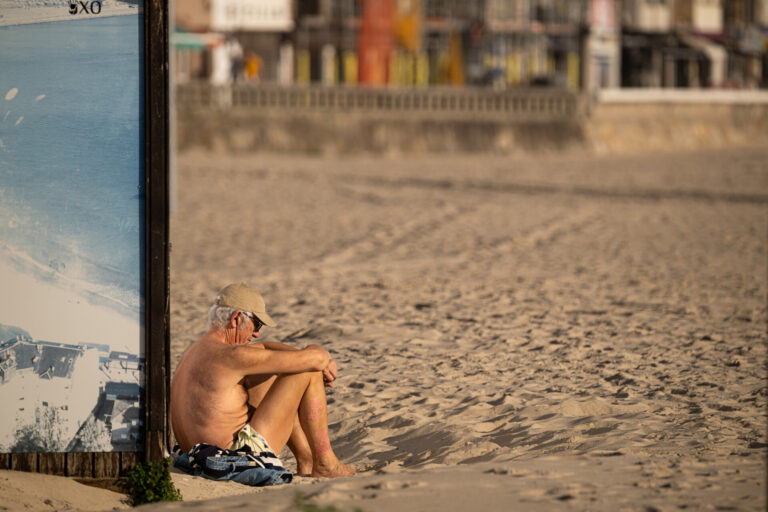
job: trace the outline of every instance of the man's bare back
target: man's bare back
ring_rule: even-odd
[[[176,370],[171,391],[172,419],[177,440],[184,450],[189,450],[195,444],[201,442],[226,448],[231,445],[238,431],[244,427],[248,420],[248,393],[240,381],[235,381],[235,377],[226,366],[226,346],[209,336],[204,336],[185,352]]]
[[[337,375],[336,365],[322,347],[312,345],[300,350],[278,342],[250,343],[251,337],[259,337],[260,324],[275,325],[267,314],[261,295],[245,285],[231,285],[224,288],[216,298],[210,312],[211,329],[184,353],[173,377],[171,388],[171,411],[174,433],[183,450],[190,450],[196,443],[206,443],[225,448],[231,448],[238,435],[247,425],[261,436],[276,454],[287,444],[296,457],[298,472],[323,477],[349,476],[355,473],[352,469],[338,461],[331,448],[327,426],[327,407],[324,386],[331,386]]]

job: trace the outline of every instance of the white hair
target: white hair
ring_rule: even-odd
[[[232,308],[227,306],[221,306],[216,304],[218,296],[214,298],[214,303],[209,310],[208,317],[209,327],[214,327],[220,329],[225,329],[229,328],[229,323],[233,314],[240,310],[236,308]],[[247,324],[246,322],[242,322],[237,329],[241,330],[246,328]]]

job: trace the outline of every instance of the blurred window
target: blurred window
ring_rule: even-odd
[[[321,14],[320,5],[320,0],[302,0],[298,2],[298,14],[299,18],[306,16],[316,16]]]
[[[427,18],[451,18],[453,15],[453,9],[452,9],[454,2],[451,0],[426,0],[425,11]]]

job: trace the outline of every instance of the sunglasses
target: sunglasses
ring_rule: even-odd
[[[259,332],[261,328],[264,324],[252,313],[248,312],[244,312],[244,313],[252,322],[254,326],[253,332]]]

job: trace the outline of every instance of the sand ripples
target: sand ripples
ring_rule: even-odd
[[[766,353],[766,221],[764,197],[768,184],[762,152],[661,158],[504,160],[491,157],[431,157],[399,164],[371,159],[181,158],[180,210],[173,216],[172,309],[174,358],[202,331],[206,303],[221,283],[247,278],[260,287],[281,326],[265,335],[299,345],[318,343],[328,347],[341,368],[338,384],[329,394],[331,431],[338,454],[361,470],[386,471],[472,464],[499,464],[494,477],[514,478],[515,462],[565,455],[634,462],[660,480],[666,470],[693,487],[711,485],[718,476],[695,476],[712,463],[727,472],[743,463],[759,468],[766,451],[764,416],[768,395],[764,380]],[[655,196],[608,193],[620,184],[627,190],[667,190]],[[227,184],[226,178],[258,188],[257,200]],[[554,490],[553,499],[592,492],[583,487]],[[220,205],[230,205],[240,221],[237,237],[229,233],[230,211]],[[745,478],[759,487],[762,478],[757,472]],[[489,186],[463,186],[468,178]],[[549,187],[531,189],[530,183],[550,183]],[[422,180],[437,180],[441,186],[428,186]]]

